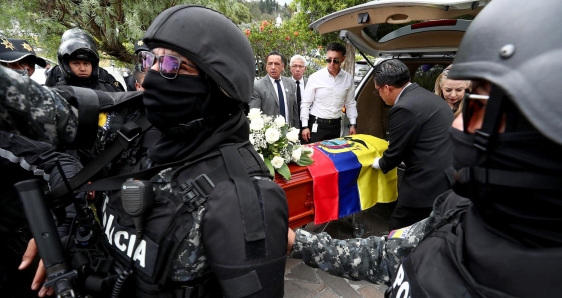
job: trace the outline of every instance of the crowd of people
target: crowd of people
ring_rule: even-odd
[[[281,52],[271,52],[266,59],[267,76],[254,83],[254,54],[246,37],[233,22],[220,13],[201,6],[178,5],[161,12],[135,46],[136,62],[135,73],[127,84],[128,91],[100,67],[95,41],[83,30],[71,29],[62,34],[57,66],[50,68],[45,88],[30,80],[36,65],[47,66],[26,41],[0,36],[0,168],[13,174],[11,179],[3,179],[0,197],[0,292],[10,297],[46,296],[70,290],[56,283],[45,288],[45,280],[57,280],[68,273],[66,264],[38,264],[37,248],[28,229],[35,219],[26,218],[11,184],[41,175],[70,262],[78,272],[71,282],[80,295],[158,297],[283,297],[285,256],[303,259],[306,264],[340,276],[388,285],[387,297],[558,297],[562,292],[557,280],[561,259],[560,202],[562,174],[560,105],[555,104],[561,88],[554,75],[562,42],[543,32],[555,26],[561,7],[555,0],[532,4],[520,1],[494,1],[485,7],[468,28],[452,65],[446,67],[436,81],[434,93],[412,83],[409,69],[398,59],[385,60],[375,66],[373,83],[377,96],[389,106],[389,147],[368,169],[386,173],[402,163],[406,165],[388,235],[345,240],[333,239],[328,234],[289,229],[287,200],[282,189],[273,181],[268,169],[249,142],[247,107],[261,109],[266,115],[282,115],[290,126],[301,128],[301,140],[307,144],[340,137],[343,108],[350,122],[349,134],[356,134],[357,113],[352,76],[341,68],[347,50],[340,42],[327,45],[326,67],[305,78],[306,59],[298,54],[289,59],[290,78],[282,75],[287,60]],[[131,197],[129,186],[144,190],[143,195]],[[544,21],[541,27],[529,25],[539,14]],[[96,241],[79,241],[97,230]],[[140,203],[147,211],[130,211]]]

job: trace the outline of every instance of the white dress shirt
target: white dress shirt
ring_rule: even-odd
[[[335,77],[328,73],[327,66],[311,75],[308,80],[302,99],[300,116],[303,126],[307,126],[310,114],[322,119],[336,119],[341,117],[342,113],[342,108],[345,107],[347,116],[352,124],[356,124],[357,113],[356,104],[354,97],[355,89],[352,76],[342,69]]]
[[[287,101],[288,101],[286,94],[287,94],[286,89],[283,83],[282,77],[281,76],[279,77],[281,88],[282,86],[282,94],[284,95],[285,115],[285,119],[287,124],[290,124],[290,122],[288,118],[289,114],[288,105]],[[279,100],[278,91],[276,80],[272,78],[268,75],[273,85],[277,95],[278,103],[279,105]]]

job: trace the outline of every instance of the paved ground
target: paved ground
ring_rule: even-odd
[[[302,298],[306,297],[323,298],[342,297],[347,298],[362,297],[383,298],[386,286],[374,285],[368,282],[351,280],[333,276],[322,271],[305,265],[301,260],[287,259],[285,275],[285,297],[289,297]],[[388,220],[395,204],[378,204],[371,208],[356,215],[355,220],[356,224],[363,227],[363,237],[373,236],[378,236],[388,234]],[[353,227],[352,218],[348,217],[340,220],[331,222],[326,226],[320,226],[308,225],[305,229],[313,231],[320,231],[323,229],[334,238],[341,239],[353,238]]]

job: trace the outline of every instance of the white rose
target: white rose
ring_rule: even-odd
[[[275,118],[274,122],[276,126],[281,127],[285,125],[286,123],[285,118],[283,116],[279,115]]]
[[[253,120],[261,117],[261,110],[257,108],[251,108],[249,112],[247,117],[249,118],[247,119]]]
[[[299,148],[293,151],[292,154],[292,159],[294,162],[298,162],[300,160],[302,152],[300,146]]]
[[[260,117],[259,117],[252,120],[251,119],[250,128],[251,130],[258,131],[264,128],[264,122],[262,118]]]
[[[277,169],[281,168],[284,164],[284,159],[282,157],[276,156],[271,160],[271,162],[272,166]]]
[[[254,137],[251,133],[249,136],[249,140],[252,145],[255,145],[255,142]]]
[[[311,148],[307,148],[305,149],[305,153],[308,157],[312,157],[313,155],[314,150]]]
[[[269,128],[265,131],[265,135],[266,141],[270,144],[272,144],[279,140],[280,136],[280,133],[278,129],[274,128]]]
[[[297,142],[298,140],[299,134],[299,130],[297,129],[291,129],[286,135],[287,139],[291,142]]]

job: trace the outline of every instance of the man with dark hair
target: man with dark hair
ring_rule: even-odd
[[[358,115],[354,98],[355,89],[353,81],[353,76],[341,69],[341,65],[345,59],[346,50],[344,45],[335,42],[328,45],[326,57],[327,66],[313,74],[309,77],[300,108],[300,115],[303,127],[302,128],[301,135],[304,141],[312,143],[328,139],[336,138],[340,137],[341,131],[341,124],[342,108],[345,107],[347,116],[350,121],[350,134],[356,134],[356,119]]]
[[[372,167],[385,173],[393,169],[403,162],[406,166],[405,173],[401,181],[397,204],[390,221],[390,230],[406,227],[427,217],[431,213],[433,202],[438,195],[450,189],[450,183],[445,171],[452,166],[452,144],[449,139],[448,129],[453,121],[453,117],[447,104],[439,97],[414,83],[410,83],[410,74],[405,64],[398,60],[391,59],[384,61],[377,65],[374,71],[374,80],[375,88],[382,100],[388,105],[393,106],[389,112],[389,146],[381,158],[376,158]]]
[[[66,85],[82,87],[110,92],[114,92],[125,91],[120,82],[99,65],[100,59],[95,41],[86,31],[76,28],[65,31],[61,38],[61,43],[57,52],[58,65],[54,67],[48,73],[45,83],[46,86]],[[72,68],[73,65],[77,67]]]
[[[314,235],[298,229],[296,236],[290,232],[290,240],[295,240],[291,255],[330,273],[389,285],[385,297],[513,297],[533,298],[562,297],[562,288],[559,279],[562,262],[562,230],[560,226],[562,207],[562,131],[560,96],[562,89],[558,75],[562,62],[558,57],[562,47],[562,39],[553,37],[548,29],[557,29],[562,8],[558,0],[535,1],[513,0],[509,1],[491,1],[476,17],[464,35],[448,77],[455,80],[472,79],[472,94],[466,95],[462,116],[457,117],[449,130],[454,149],[454,166],[457,173],[454,188],[437,199],[431,216],[427,219],[384,237],[372,236],[366,239],[337,240],[324,233]],[[542,19],[541,26],[529,26],[538,16]]]
[[[291,79],[282,75],[285,65],[286,59],[282,54],[276,51],[271,51],[266,58],[266,70],[268,74],[254,84],[254,91],[249,106],[252,108],[258,108],[265,114],[271,116],[282,115],[285,119],[287,124],[293,127],[300,128],[300,124],[298,116],[298,106],[296,96],[296,83]]]

